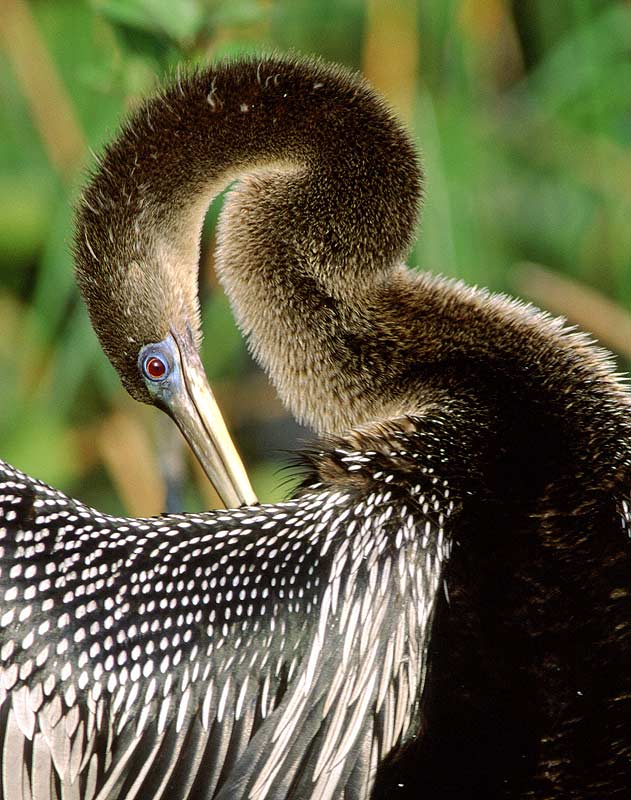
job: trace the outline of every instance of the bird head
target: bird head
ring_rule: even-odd
[[[170,415],[180,429],[227,507],[257,501],[209,386],[199,354],[201,339],[197,270],[202,215],[192,236],[189,229],[182,241],[170,208],[159,202],[159,187],[150,182],[151,170],[144,169],[144,179],[134,180],[134,167],[152,156],[131,146],[124,135],[106,150],[80,201],[76,216],[75,253],[76,275],[94,328],[103,348],[128,392],[137,400],[156,405]]]
[[[216,271],[251,350],[297,418],[321,431],[339,431],[400,408],[398,383],[373,365],[401,363],[383,356],[382,342],[391,339],[382,320],[371,344],[367,335],[375,327],[366,323],[384,286],[399,273],[416,224],[421,175],[412,142],[389,110],[362,78],[347,71],[315,60],[276,57],[228,62],[189,73],[140,105],[105,150],[78,206],[75,244],[77,278],[100,342],[129,392],[139,400],[159,405],[174,418],[199,456],[223,429],[218,410],[201,410],[199,394],[210,408],[210,392],[199,359],[200,332],[197,281],[200,236],[206,209],[216,194],[238,178],[225,204],[217,237]],[[229,494],[233,502],[253,497],[243,488]],[[214,483],[211,460],[207,454],[201,460]],[[383,373],[383,388],[374,382]]]

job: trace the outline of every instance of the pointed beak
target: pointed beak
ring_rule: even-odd
[[[179,358],[182,378],[181,389],[171,397],[167,410],[178,426],[223,502],[227,508],[256,504],[258,500],[252,488],[239,455],[233,443],[206,377],[204,368],[190,333],[182,335],[171,332],[177,346],[175,356]]]

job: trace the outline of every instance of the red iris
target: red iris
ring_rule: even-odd
[[[145,362],[144,367],[146,375],[151,379],[156,380],[163,378],[167,370],[165,363],[160,359],[156,357],[150,357]]]

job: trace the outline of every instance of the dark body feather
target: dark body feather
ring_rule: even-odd
[[[95,587],[94,632],[71,614],[72,646],[38,669],[60,676],[68,658],[72,677],[89,666],[88,683],[71,691],[56,678],[45,708],[65,724],[60,764],[72,762],[78,717],[93,732],[96,778],[107,796],[138,797],[367,798],[379,762],[375,797],[583,799],[627,797],[631,768],[631,604],[629,590],[630,397],[605,356],[588,339],[529,307],[451,282],[408,272],[402,263],[415,223],[421,175],[409,139],[369,87],[355,76],[316,62],[272,59],[218,66],[182,79],[140,108],[106,152],[78,210],[76,248],[78,278],[102,344],[132,395],[150,400],[137,368],[138,348],[187,326],[198,335],[196,284],[198,241],[205,209],[214,194],[239,175],[222,216],[217,270],[255,354],[296,416],[337,439],[316,451],[302,495],[286,504],[171,520],[128,523],[85,512],[99,542],[103,530],[117,532],[111,549],[96,558],[94,579],[72,566],[72,551],[87,559],[85,532],[35,519],[31,501],[45,491],[23,477],[7,495],[3,571],[6,608],[3,717],[4,765],[18,756],[23,770],[5,777],[26,786],[39,756],[58,795],[65,771],[51,768],[35,731],[47,734],[33,705],[29,617],[31,566],[64,563],[78,587],[67,601],[74,611],[82,580]],[[244,645],[237,598],[199,584],[240,565],[276,598]],[[151,690],[147,648],[164,622],[151,602],[172,602],[178,643],[168,634],[165,671],[171,699],[161,725],[163,683]],[[80,637],[106,637],[99,627],[119,586],[131,586],[111,643],[112,691]],[[262,565],[268,547],[286,572],[295,564],[299,601]],[[137,662],[135,696],[115,701],[125,659]],[[84,744],[75,746],[83,790],[91,779]],[[41,635],[57,648],[60,635],[45,627]],[[193,681],[193,663],[212,646]],[[64,587],[44,585],[56,603]],[[223,550],[218,531],[236,540]]]

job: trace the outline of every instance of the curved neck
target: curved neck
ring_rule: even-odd
[[[139,346],[164,339],[174,321],[189,325],[199,335],[196,297],[199,237],[206,209],[215,194],[236,178],[241,178],[226,202],[219,231],[218,273],[254,353],[295,415],[321,431],[335,432],[376,419],[420,411],[456,380],[466,393],[468,380],[480,375],[491,389],[497,379],[507,384],[505,399],[516,415],[524,398],[561,418],[570,397],[574,423],[580,417],[593,435],[598,409],[617,404],[627,416],[628,400],[597,351],[542,315],[459,285],[411,275],[401,264],[415,226],[421,176],[410,139],[362,78],[316,61],[266,60],[222,65],[186,77],[139,109],[107,151],[78,211],[77,273],[102,345],[121,374],[134,375]],[[121,352],[120,340],[130,344]]]
[[[383,281],[407,250],[416,222],[420,175],[410,139],[368,85],[356,75],[318,62],[269,59],[223,65],[187,76],[139,109],[106,152],[97,175],[86,191],[78,213],[76,247],[78,279],[86,297],[94,326],[112,362],[124,373],[132,353],[122,354],[115,349],[127,317],[136,317],[136,330],[124,331],[132,347],[141,335],[158,342],[168,333],[168,320],[185,318],[197,329],[196,276],[200,233],[206,209],[215,194],[236,178],[244,177],[226,213],[231,229],[223,228],[219,271],[235,308],[237,318],[249,335],[257,327],[246,310],[249,301],[241,288],[255,282],[291,314],[305,315],[292,305],[299,295],[326,298],[361,290]],[[275,362],[291,344],[284,340],[282,352],[262,359],[275,381]],[[145,319],[148,294],[165,312]],[[257,313],[265,317],[269,300]],[[108,281],[94,273],[106,271]]]

